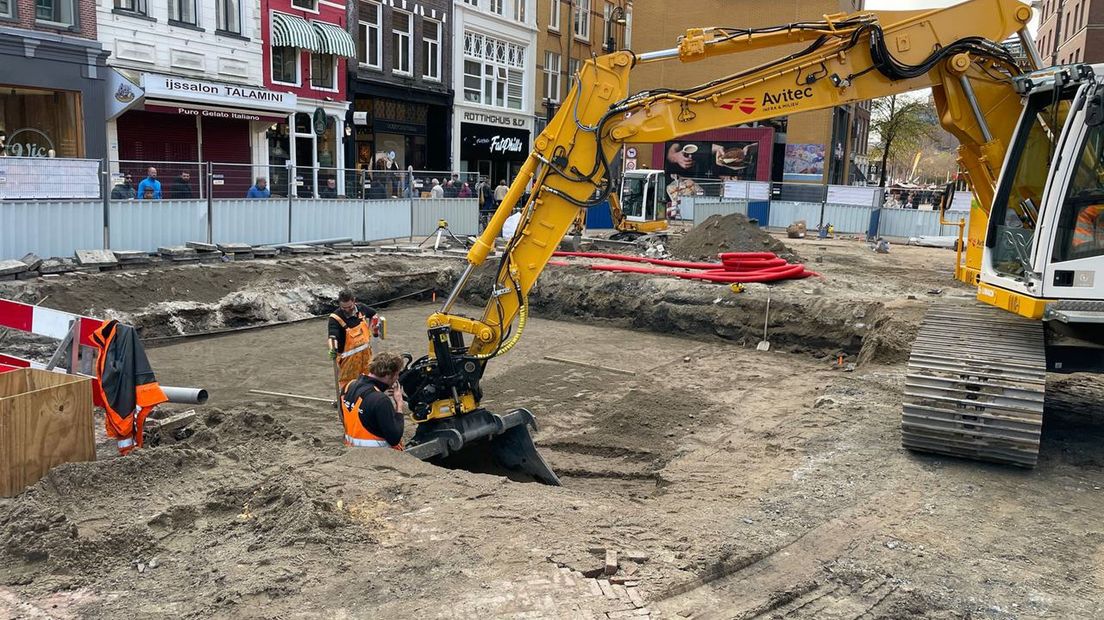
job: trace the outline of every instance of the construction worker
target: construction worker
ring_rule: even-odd
[[[1073,248],[1077,251],[1082,251],[1088,249],[1098,249],[1104,246],[1104,205],[1090,205],[1081,210],[1076,220],[1072,243]]]
[[[379,335],[379,320],[374,309],[357,302],[352,291],[345,289],[340,291],[338,296],[339,308],[329,316],[328,327],[329,356],[338,364],[338,385],[342,386],[367,372],[372,358],[371,341],[372,335]]]
[[[345,445],[352,447],[389,447],[400,450],[404,424],[400,406],[395,406],[402,389],[397,380],[405,364],[404,359],[395,353],[382,352],[370,363],[369,372],[346,384],[342,393],[341,406]]]

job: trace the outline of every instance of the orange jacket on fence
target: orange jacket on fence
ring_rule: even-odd
[[[135,329],[112,320],[106,322],[92,334],[91,339],[99,349],[96,368],[100,394],[105,405],[105,427],[108,435],[116,440],[120,454],[127,455],[133,448],[142,446],[144,421],[156,406],[168,400],[158,383]]]

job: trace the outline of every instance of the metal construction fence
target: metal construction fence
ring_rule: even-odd
[[[433,171],[364,170],[203,162],[149,162],[12,158],[0,159],[0,259],[15,259],[32,252],[41,256],[69,256],[78,249],[154,250],[187,242],[277,244],[339,238],[367,241],[430,236],[444,219],[455,234],[478,234],[480,214],[474,185],[481,180],[473,173]],[[742,213],[771,228],[782,228],[803,219],[811,230],[830,223],[838,233],[903,238],[957,234],[957,227],[940,225],[940,211],[883,207],[884,193],[880,188],[701,180],[692,194],[678,196],[679,218],[698,225],[713,214]],[[955,222],[968,216],[968,194],[958,194],[945,220]]]

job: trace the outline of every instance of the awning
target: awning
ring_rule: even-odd
[[[311,22],[317,37],[319,46],[316,50],[322,53],[351,58],[356,56],[356,46],[351,36],[346,30],[334,25],[316,21]]]
[[[286,14],[273,12],[272,17],[272,47],[292,47],[312,51],[322,51],[319,45],[320,41],[310,23],[301,18]]]

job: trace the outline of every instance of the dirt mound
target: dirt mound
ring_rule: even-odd
[[[713,215],[697,226],[672,245],[671,251],[673,255],[680,258],[697,260],[706,259],[715,259],[717,254],[723,252],[773,252],[786,260],[796,261],[799,257],[789,248],[741,214],[732,214],[724,216]]]

